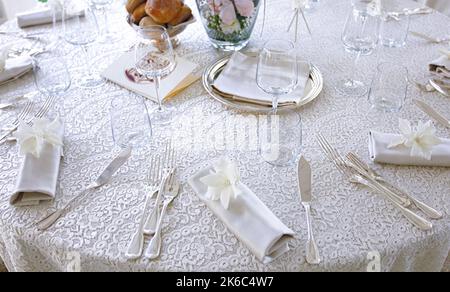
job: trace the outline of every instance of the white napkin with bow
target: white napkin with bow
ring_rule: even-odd
[[[429,166],[450,167],[450,139],[440,139],[441,143],[432,147],[431,161],[417,156],[411,156],[411,149],[405,146],[400,146],[389,148],[389,145],[394,141],[398,140],[402,135],[381,133],[376,131],[371,131],[369,137],[369,151],[370,157],[374,162],[398,165],[419,166]]]
[[[11,59],[6,59],[6,55],[5,57],[4,64],[4,68],[0,68],[0,83],[4,82],[13,78],[23,73],[32,69],[33,65],[31,57],[27,56],[24,56]],[[1,64],[3,62],[0,62],[0,66]]]
[[[269,94],[266,93],[257,86],[256,77],[258,58],[256,57],[248,56],[238,52],[235,52],[224,69],[215,81],[213,85],[215,89],[237,100],[266,105],[271,105],[273,97]],[[293,104],[298,103],[302,100],[309,77],[310,73],[310,64],[303,61],[298,61],[298,86],[291,94],[280,97],[279,104]]]
[[[10,199],[11,205],[18,206],[23,206],[38,205],[40,202],[53,200],[55,196],[58,177],[61,158],[63,154],[62,142],[64,134],[64,125],[57,119],[51,122],[43,119],[44,120],[35,120],[35,125],[38,128],[32,129],[28,128],[23,130],[21,125],[15,135],[20,145],[20,150],[24,157],[16,184],[15,190]]]
[[[288,241],[295,233],[283,224],[263,203],[248,187],[241,183],[238,184],[239,194],[229,202],[228,209],[224,208],[222,200],[211,200],[208,195],[208,186],[202,182],[202,179],[214,173],[214,166],[202,170],[192,177],[188,182],[200,198],[207,206],[227,227],[241,242],[245,244],[258,259],[265,264],[271,262],[289,250]]]

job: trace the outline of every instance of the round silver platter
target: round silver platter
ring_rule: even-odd
[[[271,110],[271,106],[267,105],[251,103],[238,100],[226,96],[214,88],[213,84],[227,64],[231,57],[230,55],[214,62],[206,68],[202,76],[203,86],[214,99],[225,105],[241,111],[260,112],[266,112]],[[323,88],[323,76],[319,69],[315,66],[311,64],[311,70],[303,98],[297,104],[291,104],[279,105],[279,110],[299,108],[309,103],[319,96]]]

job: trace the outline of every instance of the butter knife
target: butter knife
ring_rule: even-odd
[[[312,226],[311,207],[312,194],[311,185],[311,169],[310,165],[307,160],[303,157],[301,157],[298,164],[298,179],[300,196],[302,204],[305,208],[307,221],[308,231],[308,239],[306,251],[306,260],[309,264],[318,265],[321,261],[317,245],[314,238]]]
[[[445,118],[444,116],[439,113],[426,103],[420,100],[416,99],[413,100],[413,101],[416,106],[432,118],[434,119],[441,124],[448,128],[450,128],[450,121]]]
[[[42,231],[47,229],[50,227],[70,208],[74,201],[89,194],[91,190],[94,190],[106,184],[110,181],[112,177],[119,169],[129,158],[131,155],[132,149],[131,147],[127,147],[120,152],[98,177],[94,182],[89,185],[86,189],[79,194],[74,197],[67,203],[61,208],[47,215],[39,221],[37,223],[37,228]]]

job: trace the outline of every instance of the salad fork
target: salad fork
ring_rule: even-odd
[[[163,192],[164,196],[163,206],[161,211],[155,232],[145,253],[145,257],[150,259],[154,259],[159,257],[161,249],[161,243],[162,239],[161,237],[163,220],[167,210],[169,206],[179,194],[179,190],[180,186],[178,181],[176,181],[175,174],[175,170],[170,173],[167,185]]]
[[[163,194],[159,191],[156,200],[155,205],[147,219],[147,220],[144,226],[144,234],[151,235],[155,234],[156,229],[158,221],[160,214],[160,209],[161,201]],[[160,171],[163,173],[168,173],[172,172],[174,168],[175,158],[175,152],[173,148],[170,143],[167,143],[165,149],[165,156],[163,160],[162,167]]]
[[[146,198],[139,225],[135,233],[130,241],[128,248],[126,252],[125,257],[129,259],[136,259],[141,257],[143,251],[144,239],[144,234],[143,230],[146,218],[146,213],[150,205],[150,199],[152,199],[158,190],[158,185],[165,185],[167,178],[162,181],[161,162],[161,157],[152,157],[151,162],[151,167],[149,172],[147,176],[147,179],[151,188],[151,192],[146,196]]]
[[[34,105],[35,104],[31,101],[28,101],[25,106],[23,110],[20,112],[18,116],[14,121],[11,126],[12,126],[12,130],[7,130],[7,132],[0,137],[0,145],[7,140],[4,140],[9,134],[17,128],[22,120],[25,120],[32,110]]]

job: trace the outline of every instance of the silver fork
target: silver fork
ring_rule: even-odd
[[[348,167],[346,162],[344,158],[335,150],[327,140],[327,139],[320,134],[317,134],[317,139],[322,149],[328,158],[334,163],[336,167],[350,182],[364,185],[368,187],[377,193],[381,194],[385,198],[396,206],[401,212],[413,225],[422,230],[429,230],[433,227],[432,223],[421,217],[416,214],[403,206],[395,200],[382,188],[375,181],[368,179],[357,173],[356,173],[354,169]]]
[[[408,198],[411,202],[425,214],[429,217],[433,219],[441,219],[443,216],[443,214],[424,203],[416,199],[408,194],[404,191],[386,181],[386,180],[377,173],[359,157],[351,152],[347,155],[347,159],[363,168],[367,173],[371,177],[375,179],[384,183],[385,185],[401,195]]]
[[[145,253],[145,257],[150,259],[154,259],[159,257],[161,249],[162,233],[162,223],[168,207],[179,194],[179,189],[180,185],[176,179],[176,171],[174,170],[170,173],[167,185],[167,188],[161,193],[164,193],[164,198],[163,205],[154,236],[153,236]]]
[[[34,120],[34,119],[41,118],[46,115],[55,102],[56,98],[54,95],[53,97],[49,97],[44,103],[40,109],[27,123],[27,124],[32,125]],[[17,129],[19,125],[19,119],[17,119],[13,124],[11,128],[6,131],[6,133],[1,136],[0,137],[0,145],[6,141],[5,138],[7,137]]]
[[[129,259],[136,259],[141,257],[143,251],[144,241],[144,237],[143,228],[145,223],[147,211],[150,205],[150,199],[152,199],[158,190],[158,186],[161,184],[165,184],[165,181],[162,181],[161,163],[161,159],[158,155],[158,157],[152,157],[151,162],[151,167],[149,172],[147,176],[147,180],[151,188],[151,192],[147,194],[139,225],[135,233],[132,237],[129,244],[125,257]]]
[[[22,120],[25,120],[32,110],[34,105],[35,104],[31,101],[28,101],[23,109],[19,114],[12,124],[12,127],[16,129],[18,129],[17,128]],[[0,145],[3,144],[4,141],[3,141],[13,130],[12,131],[8,130],[6,133],[1,136],[0,137]]]
[[[391,200],[395,202],[403,207],[407,207],[411,205],[411,201],[409,199],[401,197],[397,194],[391,190],[385,187],[374,179],[368,178],[363,177],[364,170],[360,169],[357,165],[347,162],[339,153],[328,141],[324,136],[319,134],[318,136],[318,140],[322,148],[328,156],[332,161],[337,163],[343,168],[348,170],[349,173],[351,173],[352,182],[364,185],[371,188],[373,184],[381,194],[387,197]],[[367,182],[371,182],[369,186]]]
[[[161,200],[163,195],[162,192],[158,192],[157,198],[155,204],[155,205],[147,219],[143,229],[145,235],[151,235],[155,234],[158,222],[160,215],[160,210]],[[170,141],[166,145],[164,154],[165,154],[163,161],[161,171],[162,175],[164,173],[170,173],[174,168],[175,161],[176,157],[174,148],[172,147]]]

